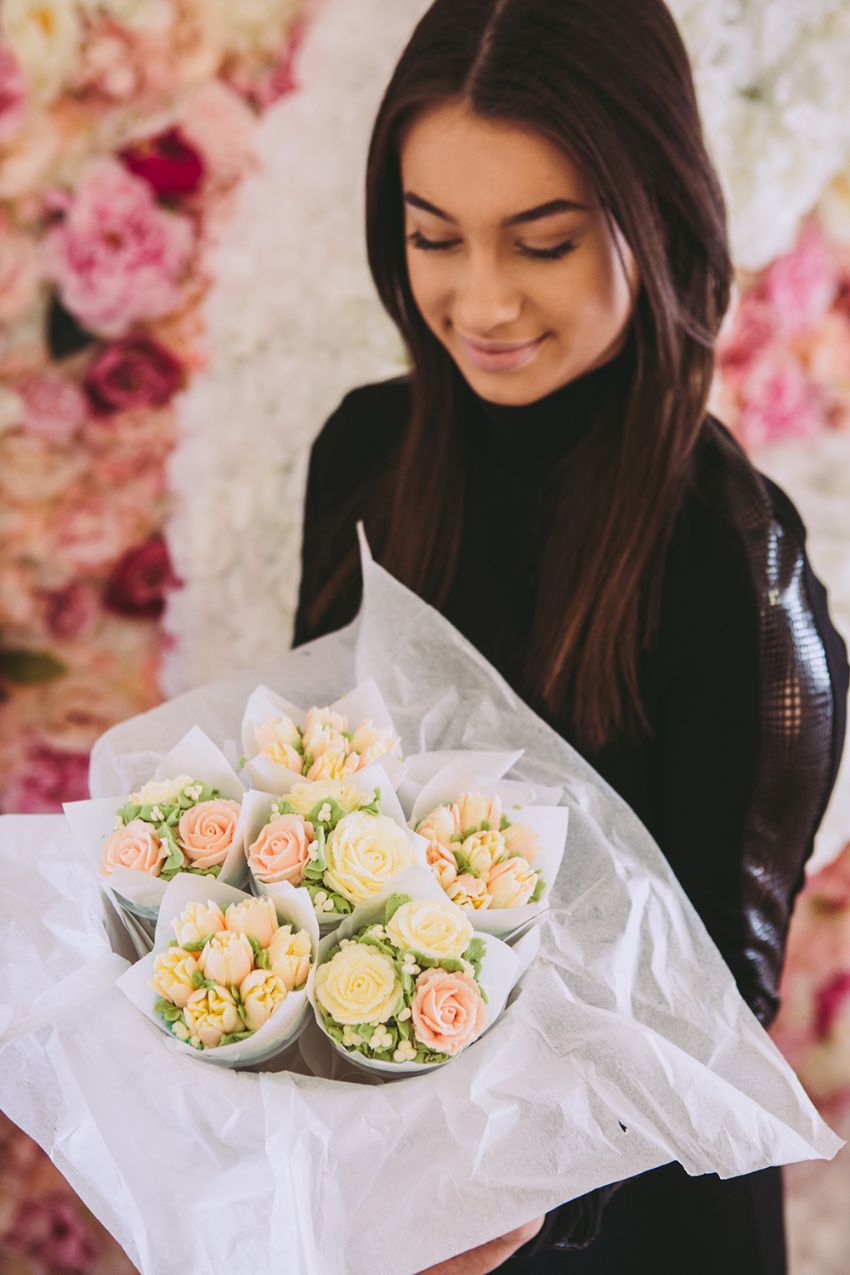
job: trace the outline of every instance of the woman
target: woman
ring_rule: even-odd
[[[544,718],[571,742],[632,806],[658,841],[761,1022],[773,1020],[790,911],[834,780],[844,736],[848,657],[804,553],[805,529],[785,493],[757,472],[723,425],[706,413],[717,332],[728,304],[731,274],[722,196],[703,142],[688,59],[672,19],[660,0],[437,0],[419,24],[392,78],[375,122],[367,173],[367,237],[374,284],[410,350],[411,374],[349,393],[314,442],[307,489],[297,644],[352,620],[361,596],[354,523],[361,517],[377,560],[446,615]],[[568,1203],[512,1234],[433,1268],[433,1275],[490,1271],[778,1275],[785,1269],[780,1175],[777,1169],[725,1182],[667,1167]]]

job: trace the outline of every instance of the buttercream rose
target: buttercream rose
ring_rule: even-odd
[[[480,990],[472,976],[464,973],[449,973],[440,969],[428,969],[417,978],[411,1007],[414,1035],[426,1048],[450,1055],[456,1054],[475,1039],[483,1031],[486,1021],[486,1009]]]
[[[457,864],[454,856],[450,850],[436,841],[430,841],[426,851],[426,859],[442,888],[447,889],[455,880],[458,874]]]
[[[242,1011],[246,1026],[250,1030],[255,1031],[261,1028],[287,996],[288,990],[282,979],[276,974],[268,970],[258,969],[248,974],[240,985],[240,996],[242,1000]]]
[[[319,801],[331,799],[337,802],[345,811],[349,813],[373,802],[375,798],[374,790],[364,791],[338,781],[324,780],[295,785],[286,796],[286,800],[297,814],[307,815]]]
[[[498,829],[500,824],[502,812],[501,801],[498,796],[488,797],[479,793],[471,793],[462,795],[457,804],[461,828],[464,831],[473,828],[479,828],[483,822],[488,822],[493,828]]]
[[[301,816],[296,814],[288,814],[273,818],[262,830],[248,850],[248,863],[257,879],[265,883],[287,881],[296,886],[301,883],[305,869],[310,859],[310,847],[315,838],[313,826]]]
[[[171,399],[180,386],[182,378],[182,365],[162,345],[146,336],[134,336],[106,345],[88,366],[84,380],[84,387],[95,410],[103,414],[153,407],[162,407]]]
[[[253,949],[246,934],[223,930],[211,937],[202,950],[198,959],[199,967],[206,978],[213,982],[229,986],[241,984],[253,967]]]
[[[527,862],[531,862],[536,858],[539,848],[539,842],[537,832],[529,826],[524,824],[512,824],[501,833],[507,853],[512,856],[517,855],[522,856]]]
[[[473,936],[473,928],[461,909],[447,900],[422,899],[410,901],[400,906],[386,924],[386,931],[389,938],[396,946],[433,959],[459,959],[468,946]]]
[[[271,942],[278,927],[277,913],[273,902],[268,898],[244,899],[237,904],[230,904],[225,911],[225,921],[227,930],[236,933],[240,933],[252,938],[263,948],[267,948]]]
[[[290,991],[299,988],[307,981],[312,952],[309,934],[304,929],[293,933],[291,925],[287,924],[279,927],[274,935],[268,948],[269,965],[272,972],[279,976]]]
[[[312,781],[329,780],[341,780],[355,773],[360,767],[360,757],[355,753],[347,753],[335,750],[324,751],[314,762],[307,771],[307,778]]]
[[[180,1008],[184,1008],[195,989],[192,979],[199,968],[195,956],[179,947],[170,947],[158,953],[155,958],[151,985],[158,994]]]
[[[486,884],[492,898],[492,908],[502,908],[520,906],[529,902],[537,884],[537,875],[525,859],[520,856],[515,856],[494,865],[487,877]]]
[[[326,848],[327,869],[324,875],[324,882],[353,904],[363,902],[381,890],[405,868],[412,865],[415,860],[414,850],[405,832],[389,818],[354,811],[342,818],[328,838]]]
[[[206,868],[223,863],[234,842],[237,826],[241,811],[240,803],[232,800],[218,799],[199,803],[185,812],[181,817],[177,826],[177,840],[193,867]]]
[[[223,911],[217,903],[193,901],[186,906],[180,916],[172,920],[172,927],[179,945],[196,944],[225,929],[225,919]]]
[[[376,1024],[386,1022],[392,1015],[398,1004],[402,991],[401,981],[393,961],[386,955],[364,944],[352,943],[338,951],[330,961],[320,965],[316,972],[315,995],[321,1007],[339,1024]]]
[[[486,877],[492,867],[498,859],[506,854],[505,843],[500,832],[493,830],[476,832],[465,839],[461,845],[461,849],[472,869],[480,875]]]
[[[453,837],[461,832],[461,827],[458,808],[455,804],[447,804],[437,808],[418,824],[416,830],[421,836],[445,846],[450,846]]]
[[[104,845],[101,875],[108,876],[115,868],[123,867],[155,876],[160,874],[167,852],[152,826],[143,820],[135,819],[111,834]]]
[[[220,986],[197,989],[190,997],[182,1012],[191,1037],[197,1038],[206,1048],[219,1046],[222,1036],[243,1030],[243,1023],[232,995],[227,988]]]

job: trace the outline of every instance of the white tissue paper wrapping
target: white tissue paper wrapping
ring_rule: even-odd
[[[300,703],[326,703],[370,676],[377,678],[406,752],[448,748],[525,750],[515,769],[518,780],[563,787],[571,816],[567,852],[540,929],[540,948],[494,1028],[446,1066],[424,1075],[377,1084],[361,1072],[357,1084],[288,1071],[227,1072],[177,1054],[114,984],[128,963],[111,949],[123,934],[104,913],[99,884],[61,817],[9,816],[0,822],[1,875],[0,1104],[14,1121],[34,1136],[145,1275],[253,1275],[282,1268],[294,1275],[372,1275],[379,1269],[407,1275],[487,1240],[597,1186],[679,1159],[689,1173],[731,1176],[785,1162],[833,1156],[843,1145],[818,1116],[795,1076],[742,1000],[730,973],[654,842],[632,811],[574,750],[521,702],[489,664],[448,623],[366,558],[364,607],[354,625],[280,658],[274,665],[200,688],[110,731],[94,750],[92,794],[128,791],[150,775],[149,755],[196,723],[216,741],[237,735],[247,695],[260,679]]]

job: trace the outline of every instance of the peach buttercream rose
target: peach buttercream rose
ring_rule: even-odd
[[[426,1048],[450,1055],[456,1054],[475,1039],[483,1031],[486,1021],[486,1009],[481,993],[473,977],[464,973],[452,973],[436,968],[424,971],[417,979],[411,1006],[414,1035]]]
[[[502,835],[507,853],[511,856],[520,855],[528,862],[533,862],[539,852],[539,841],[537,832],[529,826],[524,824],[513,824],[502,831]]]
[[[520,856],[515,856],[494,865],[487,877],[486,883],[487,889],[492,896],[492,907],[501,908],[521,906],[529,902],[537,884],[537,875],[525,859]]]
[[[315,832],[311,823],[298,814],[286,814],[274,818],[266,824],[248,850],[248,863],[256,878],[265,883],[287,881],[296,886],[301,883],[305,869],[310,859],[310,847],[315,838]]]
[[[461,829],[458,807],[452,803],[438,807],[417,825],[416,830],[423,837],[447,847],[452,843],[452,837],[460,833]]]
[[[324,875],[325,883],[352,903],[361,903],[380,891],[405,868],[415,863],[414,849],[406,833],[389,818],[358,812],[354,812],[342,818],[328,838],[326,847],[327,869]]]
[[[180,1008],[184,1008],[195,989],[192,978],[199,968],[197,961],[192,954],[179,947],[171,947],[156,954],[151,985],[158,994]]]
[[[240,985],[253,968],[254,958],[251,943],[245,934],[224,930],[212,936],[203,948],[198,959],[198,964],[205,978],[212,982],[228,986]]]
[[[395,1011],[402,993],[402,985],[394,962],[390,957],[364,944],[352,943],[338,951],[330,961],[320,965],[316,972],[315,995],[322,1008],[339,1024],[376,1024],[386,1022]]]
[[[482,822],[488,822],[493,828],[498,829],[500,824],[502,812],[501,799],[497,796],[489,797],[479,793],[468,793],[462,795],[457,803],[461,827],[464,831],[471,828],[479,828]]]
[[[459,959],[473,938],[473,927],[459,907],[445,899],[410,900],[398,908],[385,926],[388,937],[398,947],[432,959]]]
[[[219,1046],[222,1036],[243,1030],[243,1021],[239,1014],[234,998],[228,989],[222,986],[197,989],[189,998],[183,1010],[184,1018],[191,1037],[197,1038],[207,1049]]]
[[[243,1004],[243,1014],[247,1028],[254,1031],[262,1027],[287,996],[288,990],[282,979],[276,974],[268,970],[258,969],[248,974],[240,986],[240,994]]]
[[[268,948],[278,928],[278,920],[274,903],[268,898],[247,898],[236,904],[230,904],[225,911],[225,921],[227,930],[236,933],[240,933],[255,940],[263,948]]]
[[[179,917],[172,919],[172,927],[178,943],[182,946],[189,944],[196,944],[207,939],[226,928],[224,913],[217,903],[193,901],[185,907]]]
[[[312,953],[312,948],[309,934],[304,929],[293,933],[290,923],[278,928],[268,948],[269,965],[272,972],[279,976],[289,990],[296,990],[306,983],[309,972]]]
[[[100,875],[109,876],[118,866],[142,872],[154,876],[159,876],[167,852],[152,826],[143,820],[135,819],[111,834],[105,842]]]
[[[474,833],[465,839],[460,847],[471,868],[481,876],[486,877],[496,862],[506,854],[505,844],[501,833],[495,830],[486,830]]]
[[[199,803],[188,810],[181,816],[177,828],[177,839],[192,867],[207,868],[222,864],[234,843],[241,807],[239,802],[225,799],[217,799]]]
[[[458,873],[457,864],[454,856],[451,851],[437,841],[431,841],[426,850],[426,859],[441,887],[445,890],[456,880]]]

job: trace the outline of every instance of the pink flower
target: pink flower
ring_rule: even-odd
[[[5,217],[0,212],[0,323],[10,323],[23,317],[34,305],[37,299],[41,273],[36,240],[31,236],[19,233],[11,229]]]
[[[204,164],[196,149],[177,128],[171,128],[158,135],[144,140],[121,152],[121,159],[129,170],[145,180],[160,200],[178,199],[194,194],[202,184],[204,176]]]
[[[747,374],[755,363],[777,339],[778,329],[775,313],[766,300],[762,291],[755,289],[744,295],[731,316],[731,321],[725,326],[718,345],[718,371],[722,377],[736,381]]]
[[[232,800],[216,799],[199,803],[185,812],[178,823],[177,839],[192,867],[206,868],[218,865],[224,862],[233,844],[241,811],[240,803]]]
[[[71,441],[79,430],[86,416],[87,406],[85,397],[77,385],[50,368],[40,371],[33,371],[13,379],[13,388],[23,401],[25,410],[24,425],[27,430],[49,442],[61,446]]]
[[[144,544],[130,550],[119,563],[106,586],[104,601],[108,609],[121,614],[139,617],[158,618],[164,610],[166,590],[177,586],[181,583],[174,573],[164,538],[156,533]]]
[[[176,435],[174,408],[170,405],[159,409],[141,408],[107,414],[95,414],[88,417],[82,429],[82,441],[91,453],[91,466],[90,477],[93,486],[110,489],[118,485],[122,490],[129,480],[146,471],[163,472],[165,458],[173,446]]]
[[[82,800],[88,796],[88,754],[59,751],[44,745],[39,745],[24,753],[20,770],[12,774],[3,790],[0,805],[5,813],[61,813],[62,802]]]
[[[84,378],[85,388],[95,409],[103,414],[149,407],[161,407],[168,402],[180,386],[182,377],[182,367],[168,350],[146,336],[127,337],[103,348],[90,364]]]
[[[315,836],[313,825],[295,813],[275,817],[266,825],[248,850],[248,863],[257,879],[265,883],[287,881],[296,886],[302,882],[305,867],[309,861],[309,850]]]
[[[101,875],[108,876],[117,866],[142,872],[152,876],[159,876],[167,853],[150,822],[140,819],[134,819],[110,835],[104,844]]]
[[[34,1199],[27,1199],[22,1202],[10,1228],[2,1238],[4,1245],[40,1263],[46,1271],[60,1270],[67,1275],[88,1275],[93,1269],[102,1247],[102,1242],[89,1228],[78,1214],[72,1200],[58,1193],[50,1193]]]
[[[305,23],[299,23],[291,31],[277,59],[258,68],[253,61],[248,61],[233,68],[228,77],[234,88],[260,110],[265,110],[276,101],[299,87],[295,72],[295,63],[306,28]]]
[[[789,437],[807,436],[818,431],[824,424],[822,404],[799,362],[794,357],[777,355],[761,360],[753,369],[743,386],[742,397],[741,429],[743,436],[750,445],[768,444]]]
[[[219,80],[212,80],[202,85],[192,96],[185,107],[181,122],[182,133],[202,155],[205,167],[207,183],[221,189],[228,189],[243,176],[252,159],[252,147],[257,125],[255,116],[239,96]]]
[[[8,143],[17,133],[23,117],[24,107],[28,86],[26,77],[12,49],[0,43],[0,146]]]
[[[423,972],[417,979],[411,1007],[413,1028],[416,1039],[428,1049],[454,1056],[479,1035],[485,1026],[486,1018],[485,1004],[475,980],[466,973],[448,973],[440,968],[432,968]]]
[[[98,592],[91,585],[80,581],[75,581],[64,588],[48,593],[44,600],[44,611],[47,628],[52,636],[63,641],[73,640],[87,635],[91,630],[99,610]]]
[[[831,1035],[836,1020],[841,1012],[850,1002],[850,972],[842,972],[832,979],[820,990],[817,997],[815,1017],[815,1034],[821,1040]]]
[[[821,228],[812,220],[805,224],[793,250],[776,261],[768,268],[764,278],[764,293],[767,300],[774,308],[778,324],[786,334],[795,335],[803,332],[826,314],[835,299],[839,284],[837,264]]]
[[[70,211],[64,221],[45,235],[44,250],[47,275],[57,284],[64,304],[83,326],[103,336],[120,336],[136,321],[161,316],[180,304],[180,285],[191,263],[194,239],[192,225],[185,217],[164,211],[157,204],[149,185],[111,158],[93,162],[80,179]]]

